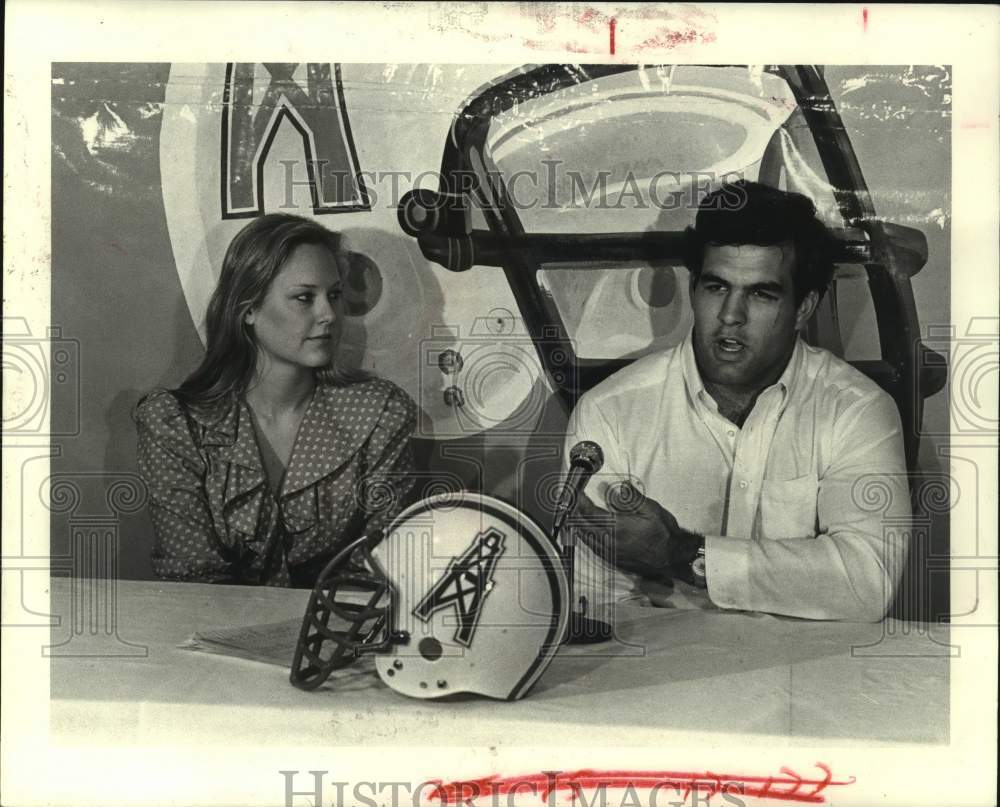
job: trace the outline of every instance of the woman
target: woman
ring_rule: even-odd
[[[412,484],[410,439],[415,423],[415,405],[403,391],[388,381],[334,368],[343,315],[343,251],[340,237],[310,219],[274,213],[253,220],[233,239],[225,255],[220,280],[207,309],[207,352],[199,367],[175,390],[150,393],[136,408],[139,469],[146,480],[155,535],[153,569],[160,577],[190,581],[312,586],[321,568],[341,546],[360,535],[373,533],[396,514]]]

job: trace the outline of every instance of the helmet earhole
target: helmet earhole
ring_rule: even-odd
[[[418,647],[418,651],[423,658],[428,661],[437,661],[443,654],[443,649],[441,643],[436,639],[432,637],[427,637],[420,641]]]

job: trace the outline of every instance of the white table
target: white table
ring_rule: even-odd
[[[511,745],[541,743],[647,745],[671,730],[761,734],[792,744],[811,738],[880,742],[948,742],[949,684],[946,629],[889,621],[879,625],[823,623],[736,612],[620,607],[617,629],[620,642],[563,649],[528,698],[514,704],[471,698],[455,702],[429,702],[407,699],[382,684],[370,663],[315,692],[302,692],[289,684],[287,668],[177,648],[193,631],[213,627],[259,624],[302,617],[308,591],[154,582],[119,582],[115,587],[116,636],[84,629],[71,637],[71,619],[95,611],[89,606],[70,607],[71,583],[56,578],[52,591],[52,612],[63,617],[52,635],[53,645],[69,639],[52,658],[50,729],[60,743],[152,745],[185,736],[193,743],[287,744],[390,745]],[[78,593],[90,595],[108,588],[102,584]]]

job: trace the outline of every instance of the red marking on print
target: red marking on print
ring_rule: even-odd
[[[715,42],[717,36],[713,33],[705,33],[692,29],[685,31],[670,31],[649,37],[637,46],[636,50],[641,50],[665,48],[669,49],[681,45],[699,43],[705,44]]]
[[[563,50],[567,52],[584,54],[593,52],[592,50],[578,43],[572,42],[565,42],[561,44],[555,44],[533,39],[525,39],[524,46],[531,49],[540,50]]]
[[[867,7],[863,7],[862,12],[863,29],[865,33],[867,33],[868,27],[869,11]]]
[[[821,794],[827,787],[853,784],[857,780],[833,781],[831,769],[822,763],[815,763],[824,775],[817,779],[804,778],[788,768],[782,767],[778,776],[760,776],[711,772],[649,771],[605,771],[583,770],[572,772],[551,771],[512,777],[491,776],[479,779],[443,783],[437,780],[427,782],[436,786],[429,796],[445,805],[467,803],[479,798],[522,793],[535,795],[544,803],[551,792],[570,792],[572,800],[581,797],[584,790],[612,789],[641,789],[657,791],[668,788],[682,794],[685,800],[693,792],[707,800],[718,793],[808,804],[824,804],[826,798]]]
[[[653,33],[636,49],[673,48],[683,44],[712,43],[716,41],[716,35],[701,28],[701,20],[706,14],[696,9],[681,9],[676,13],[665,13],[663,8],[657,6],[653,8],[624,9],[611,16],[593,7],[587,7],[573,18],[577,26],[596,33],[606,27],[608,33],[610,54],[615,55],[619,49],[618,28],[622,18],[641,21],[647,30],[653,25]]]
[[[685,6],[666,8],[661,4],[644,7],[616,9],[614,16],[594,6],[585,6],[571,14],[552,10],[549,4],[523,4],[521,13],[534,23],[535,30],[521,40],[526,47],[539,50],[562,50],[574,53],[594,53],[610,51],[611,55],[617,55],[622,46],[619,29],[624,21],[640,23],[647,39],[638,49],[673,48],[681,45],[714,43],[716,34],[706,30],[705,26],[715,21],[714,15],[696,8]],[[496,40],[500,35],[494,30],[491,36]]]

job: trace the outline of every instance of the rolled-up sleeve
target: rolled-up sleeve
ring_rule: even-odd
[[[178,402],[168,393],[153,393],[139,403],[133,415],[138,431],[138,467],[148,489],[148,508],[155,534],[152,564],[155,573],[161,578],[202,582],[228,582],[231,578],[230,563],[220,555],[204,484],[206,468],[188,427],[187,420]]]
[[[852,408],[835,423],[832,458],[817,480],[817,535],[775,539],[763,534],[752,540],[742,536],[706,536],[706,572],[710,597],[718,606],[783,614],[804,618],[870,622],[882,620],[892,601],[907,558],[911,513],[900,417],[891,397],[878,395]]]

